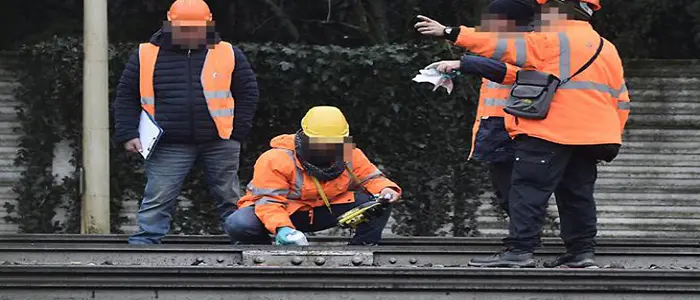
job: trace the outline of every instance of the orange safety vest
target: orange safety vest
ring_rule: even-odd
[[[566,145],[589,145],[615,143],[621,144],[622,132],[629,116],[630,100],[624,78],[622,63],[616,48],[606,40],[600,55],[589,68],[558,89],[553,99],[548,116],[543,120],[532,120],[506,115],[506,127],[512,137],[523,134]],[[503,51],[502,61],[513,65],[516,61],[524,61],[523,69],[533,69],[553,74],[562,79],[567,78],[587,61],[595,53],[599,40],[599,35],[588,22],[567,20],[557,24],[558,32],[535,32],[522,34],[526,49],[525,55],[508,47],[497,46],[509,43],[511,39],[504,39],[493,33],[477,32],[472,28],[462,27],[456,44],[482,56],[493,56],[496,51]]]
[[[472,130],[472,141],[470,153],[468,159],[471,159],[476,148],[476,142],[477,134],[481,125],[481,120],[493,117],[499,117],[503,118],[506,114],[504,110],[503,110],[509,97],[512,86],[511,84],[501,84],[482,78],[482,83],[480,89],[479,102],[477,108],[475,121]],[[506,64],[507,70],[503,81],[512,83],[515,79],[515,75],[518,69],[518,67]],[[496,55],[495,54],[492,58],[496,59],[501,58]],[[517,47],[523,51],[524,51],[524,47]]]
[[[505,115],[504,108],[512,86],[499,84],[488,80],[484,78],[481,83],[479,101],[477,108],[476,115],[472,130],[472,141],[470,153],[468,159],[471,159],[476,147],[476,138],[481,124],[481,120],[492,117],[504,117]]]
[[[238,200],[238,207],[241,208],[254,205],[256,215],[271,233],[275,233],[277,228],[286,226],[295,228],[288,217],[297,211],[308,211],[313,214],[313,208],[326,206],[311,176],[307,174],[296,157],[294,142],[295,135],[289,134],[273,138],[270,144],[272,148],[261,155],[255,163],[253,178],[248,185],[246,194]],[[345,204],[354,202],[354,193],[353,189],[358,183],[372,194],[378,194],[383,189],[389,187],[401,192],[399,186],[385,177],[383,173],[373,164],[369,160],[360,149],[354,148],[352,152],[352,157],[348,162],[348,169],[334,180],[319,183],[330,204]],[[311,215],[309,221],[313,223],[313,215]]]
[[[235,57],[232,45],[226,42],[220,42],[212,49],[207,50],[207,54],[201,75],[201,80],[204,96],[207,102],[209,112],[215,124],[220,137],[224,139],[229,139],[233,130],[233,126],[235,102],[230,89],[235,63]],[[160,48],[152,43],[142,43],[139,47],[140,77],[140,85],[141,107],[154,118],[156,113],[154,81],[155,66]]]

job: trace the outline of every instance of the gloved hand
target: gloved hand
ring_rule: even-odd
[[[277,230],[277,234],[275,240],[277,245],[291,245],[293,244],[302,246],[309,245],[305,235],[301,232],[297,230],[290,227],[282,227]]]

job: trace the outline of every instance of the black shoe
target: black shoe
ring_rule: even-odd
[[[485,258],[477,258],[471,259],[467,265],[477,267],[497,267],[520,268],[532,268],[536,266],[536,264],[533,258],[533,253],[515,249],[510,249],[506,248],[500,252],[493,255],[493,256]]]
[[[568,253],[560,256],[552,261],[547,261],[543,263],[543,266],[547,268],[590,268],[597,267],[594,258],[594,253],[590,252],[585,252],[587,253],[573,254]]]

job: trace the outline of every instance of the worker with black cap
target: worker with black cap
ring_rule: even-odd
[[[505,113],[503,109],[508,97],[512,85],[502,83],[507,82],[512,83],[515,79],[515,75],[519,67],[501,62],[496,54],[492,59],[471,55],[464,55],[461,60],[441,61],[433,64],[427,68],[433,67],[444,73],[448,73],[458,69],[464,74],[478,75],[482,80],[476,116],[472,131],[472,145],[468,159],[473,160],[487,162],[489,166],[491,181],[500,208],[508,215],[509,211],[508,198],[511,176],[514,160],[514,143],[506,131],[504,120]],[[536,2],[532,0],[495,0],[487,8],[481,24],[482,30],[501,31],[532,31]],[[454,42],[459,34],[459,27],[447,27],[424,16],[418,16],[422,21],[415,25],[422,34],[443,37]],[[520,40],[515,46],[523,45]]]
[[[538,31],[507,36],[491,32],[480,32],[475,28],[461,27],[455,43],[478,55],[491,57],[498,52],[501,61],[512,64],[522,62],[505,108],[505,124],[510,136],[515,139],[515,157],[509,197],[510,216],[508,237],[504,240],[506,249],[488,258],[470,260],[470,265],[485,267],[535,267],[533,253],[539,244],[542,224],[551,194],[555,194],[566,253],[553,261],[544,263],[546,267],[595,267],[594,255],[597,220],[594,195],[598,161],[612,161],[616,156],[622,142],[622,135],[630,110],[630,100],[624,77],[621,59],[614,45],[600,36],[589,23],[594,12],[600,9],[599,0],[537,0],[542,9]],[[524,54],[511,47],[502,47],[522,39]]]

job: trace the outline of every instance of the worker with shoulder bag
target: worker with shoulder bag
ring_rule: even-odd
[[[518,72],[506,106],[505,124],[510,136],[515,139],[515,162],[511,180],[509,233],[505,241],[505,250],[487,258],[473,259],[469,265],[487,267],[535,267],[533,254],[540,241],[540,235],[549,199],[554,193],[559,213],[561,235],[567,252],[553,261],[545,262],[545,267],[595,267],[595,241],[597,221],[594,191],[598,161],[613,161],[622,142],[622,135],[630,110],[629,94],[626,87],[621,59],[614,45],[600,36],[591,26],[590,21],[595,11],[601,8],[598,0],[536,0],[540,5],[542,26],[534,32],[512,35],[477,31],[473,28],[461,27],[456,44],[484,57],[491,57],[496,52],[503,52],[499,59],[512,65],[517,61],[524,61],[523,67]],[[520,38],[524,41],[525,54],[498,45],[508,44]]]

